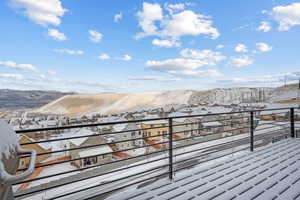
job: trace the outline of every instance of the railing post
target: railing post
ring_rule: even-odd
[[[250,113],[250,151],[253,152],[254,150],[254,113],[252,110]]]
[[[295,137],[295,133],[294,118],[294,108],[290,108],[290,123],[291,133],[291,137],[294,138]]]
[[[169,118],[169,124],[168,122],[169,126],[169,179],[172,180],[173,178],[173,123],[172,118]]]

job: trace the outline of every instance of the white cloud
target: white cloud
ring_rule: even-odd
[[[43,74],[38,74],[31,76],[26,76],[15,74],[11,74],[1,75],[0,73],[0,88],[4,86],[7,88],[30,89],[54,90],[67,91],[74,91],[81,92],[83,91],[88,92],[92,92],[111,91],[120,90],[121,86],[113,85],[108,83],[96,81],[84,80],[85,81],[77,80],[69,80],[57,78],[58,77],[47,76]]]
[[[190,10],[182,10],[176,13],[170,12],[169,14],[163,15],[163,10],[159,4],[143,3],[143,10],[138,12],[137,14],[139,22],[139,26],[142,28],[143,32],[136,35],[137,39],[142,37],[149,36],[158,36],[170,38],[173,40],[177,40],[181,37],[187,35],[197,36],[201,34],[209,36],[214,39],[220,35],[217,29],[212,26],[213,22],[209,17],[204,15],[198,14]],[[182,9],[181,6],[175,5],[179,8]],[[156,24],[159,23],[159,26]]]
[[[170,19],[166,18],[162,23],[162,24],[164,28],[161,33],[162,36],[165,36],[178,39],[182,36],[186,35],[190,35],[197,36],[201,34],[208,35],[213,39],[218,38],[220,34],[219,33],[217,29],[212,26],[213,22],[211,21],[209,17],[199,14],[197,14],[190,10],[184,10],[184,11],[172,15]]]
[[[181,80],[180,78],[176,77],[164,77],[160,76],[146,75],[147,76],[133,77],[129,77],[129,80],[142,81],[159,81],[164,82],[177,81]]]
[[[171,74],[176,75],[192,77],[218,77],[223,75],[222,73],[216,70],[202,70],[204,71],[196,70],[197,71],[191,70],[183,70],[181,71],[175,71],[171,72]]]
[[[93,42],[97,43],[100,42],[103,37],[103,36],[104,35],[99,32],[95,30],[89,30],[89,39]]]
[[[162,61],[157,61],[151,60],[146,62],[146,67],[156,71],[163,72],[168,74],[180,76],[195,77],[203,77],[208,76],[213,77],[222,75],[221,74],[221,73],[215,70],[204,70],[202,71],[197,69],[203,66],[207,65],[207,63],[203,61],[195,59],[176,58],[174,59],[169,59]]]
[[[137,38],[138,37],[143,37],[149,35],[155,35],[157,30],[157,28],[155,24],[155,21],[158,21],[163,19],[163,14],[162,9],[159,4],[153,4],[145,2],[143,4],[143,10],[138,12],[137,14],[139,22],[139,26],[143,29],[144,33],[138,34]]]
[[[22,79],[23,77],[23,75],[19,74],[0,74],[0,78],[4,78],[17,79]]]
[[[150,60],[146,62],[146,66],[151,69],[162,72],[166,72],[170,73],[175,71],[190,70],[194,70],[200,67],[207,65],[207,62],[195,59],[175,58],[173,59],[169,59],[161,61]]]
[[[146,67],[153,70],[169,74],[178,76],[199,77],[209,76],[213,77],[222,75],[221,73],[215,70],[199,70],[199,68],[206,66],[214,66],[226,58],[220,52],[216,52],[209,50],[183,49],[179,54],[184,58],[178,58],[163,60],[162,61],[150,60],[146,62]]]
[[[243,44],[239,44],[235,47],[235,51],[238,52],[247,52],[247,47]]]
[[[67,39],[67,38],[64,33],[62,33],[55,29],[48,29],[48,36],[49,36],[56,40],[62,41]]]
[[[261,52],[265,52],[273,50],[272,49],[272,47],[265,43],[259,42],[261,43],[256,43],[256,45],[257,49]]]
[[[179,47],[181,44],[178,42],[170,40],[165,40],[155,39],[151,42],[153,43],[151,44],[156,46],[169,48],[170,47]]]
[[[168,13],[174,14],[172,13],[177,12],[185,9],[187,5],[186,3],[179,3],[175,4],[166,4],[165,7],[166,10],[170,12]]]
[[[51,75],[53,75],[57,74],[57,72],[53,70],[49,69],[48,71],[47,69],[47,73]]]
[[[278,6],[273,8],[271,13],[273,18],[273,19],[279,23],[279,31],[287,31],[293,26],[300,25],[300,3],[298,2],[296,2],[286,6]]]
[[[66,49],[54,49],[54,51],[62,54],[78,55],[80,55],[84,54],[84,51],[80,50],[76,50]]]
[[[37,70],[33,65],[29,64],[18,64],[12,61],[0,61],[0,66],[2,66],[15,69],[29,71],[37,72]]]
[[[121,58],[119,59],[124,61],[128,61],[132,60],[132,57],[126,54],[127,55],[125,55]]]
[[[10,4],[12,7],[21,9],[24,14],[27,18],[35,23],[43,26],[52,25],[58,26],[61,22],[61,18],[67,11],[67,9],[63,8],[62,4],[60,0],[10,0]]]
[[[256,29],[259,31],[265,32],[269,32],[272,28],[269,22],[265,21],[261,21],[260,24],[260,26]]]
[[[99,54],[98,59],[102,60],[106,60],[110,59],[110,56],[108,54],[104,53],[100,55]]]
[[[225,85],[223,84],[230,85],[247,85],[251,86],[256,85],[263,85],[267,83],[272,84],[273,87],[283,85],[286,80],[289,83],[296,81],[299,79],[300,72],[293,72],[291,73],[282,74],[272,75],[263,76],[251,77],[240,77],[230,78],[218,80],[219,83]]]
[[[211,66],[216,65],[216,63],[221,61],[225,59],[227,57],[223,56],[220,52],[215,52],[207,49],[203,50],[189,49],[183,49],[180,53],[181,56],[183,57],[197,59],[204,62],[207,65]]]
[[[225,47],[224,45],[220,44],[216,46],[216,49],[221,49]]]
[[[229,62],[228,63],[229,66],[236,67],[244,67],[250,65],[254,63],[254,60],[249,57],[250,56],[244,55],[243,56],[237,57],[231,57]]]
[[[118,22],[122,19],[123,15],[121,12],[117,14],[115,14],[114,18],[114,22]]]

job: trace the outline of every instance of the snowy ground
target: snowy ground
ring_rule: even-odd
[[[220,200],[239,199],[237,200],[252,199],[264,200],[267,199],[279,199],[283,200],[290,199],[300,199],[300,193],[299,189],[300,185],[300,149],[300,139],[288,139],[275,144],[255,153],[248,153],[241,156],[239,155],[232,158],[227,158],[220,161],[197,167],[190,170],[179,173],[171,183],[167,178],[159,180],[154,183],[141,188],[132,187],[125,192],[119,193],[108,198],[110,200],[119,200],[128,199],[133,200],[150,199],[165,200],[170,199],[174,200],[195,199],[201,199],[205,200],[211,199]]]

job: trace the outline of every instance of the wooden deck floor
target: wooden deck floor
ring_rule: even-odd
[[[165,178],[148,185],[139,189],[131,188],[116,194],[108,198],[110,200],[148,200],[152,199],[161,200],[189,200],[193,199],[210,200],[229,200],[234,199],[243,200],[247,199],[264,200],[272,199],[293,200],[300,200],[300,139],[287,139],[268,146],[262,150],[255,152],[251,152],[218,162],[208,166],[202,167],[200,165],[192,169],[183,171],[177,174],[172,182]]]

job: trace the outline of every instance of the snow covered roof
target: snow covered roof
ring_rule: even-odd
[[[79,136],[85,136],[94,134],[96,133],[92,131],[92,130],[84,128],[80,128],[82,129],[77,130],[79,129],[73,131],[72,133],[72,137]],[[71,142],[77,146],[79,146],[83,144],[89,137],[82,137],[84,138],[70,139],[69,142]]]
[[[215,106],[211,107],[207,107],[207,111],[211,113],[221,113],[232,112],[232,109],[234,108],[226,108],[222,106]]]
[[[111,148],[107,145],[105,145],[95,148],[82,151],[79,152],[79,156],[82,157],[87,157],[96,155],[100,154],[111,153],[113,152]]]
[[[168,123],[167,120],[156,120],[152,121],[144,121],[141,123],[149,125],[154,124],[152,125],[157,124],[163,124]]]
[[[123,131],[126,127],[128,124],[126,123],[123,123],[114,125],[113,126],[114,131],[119,132],[119,131]]]
[[[46,143],[36,143],[36,145],[37,145],[44,149],[44,150],[48,150],[51,149],[51,144],[48,142],[44,142]],[[17,136],[19,136],[19,140],[21,140],[22,137],[25,137],[32,142],[37,142],[35,140],[25,135],[21,134],[19,135]]]
[[[154,120],[152,121],[143,121],[140,123],[147,124],[163,124],[168,122],[165,120]],[[144,118],[142,119],[150,119],[161,118],[157,115],[148,115]]]
[[[168,117],[174,117],[183,116],[187,116],[187,114],[186,113],[178,112],[172,112],[174,113],[170,113]],[[185,117],[181,118],[177,118],[173,119],[174,121],[179,122],[183,122],[188,118],[183,118]]]
[[[202,125],[206,127],[216,126],[220,126],[221,124],[222,123],[216,121],[214,122],[203,122]]]

